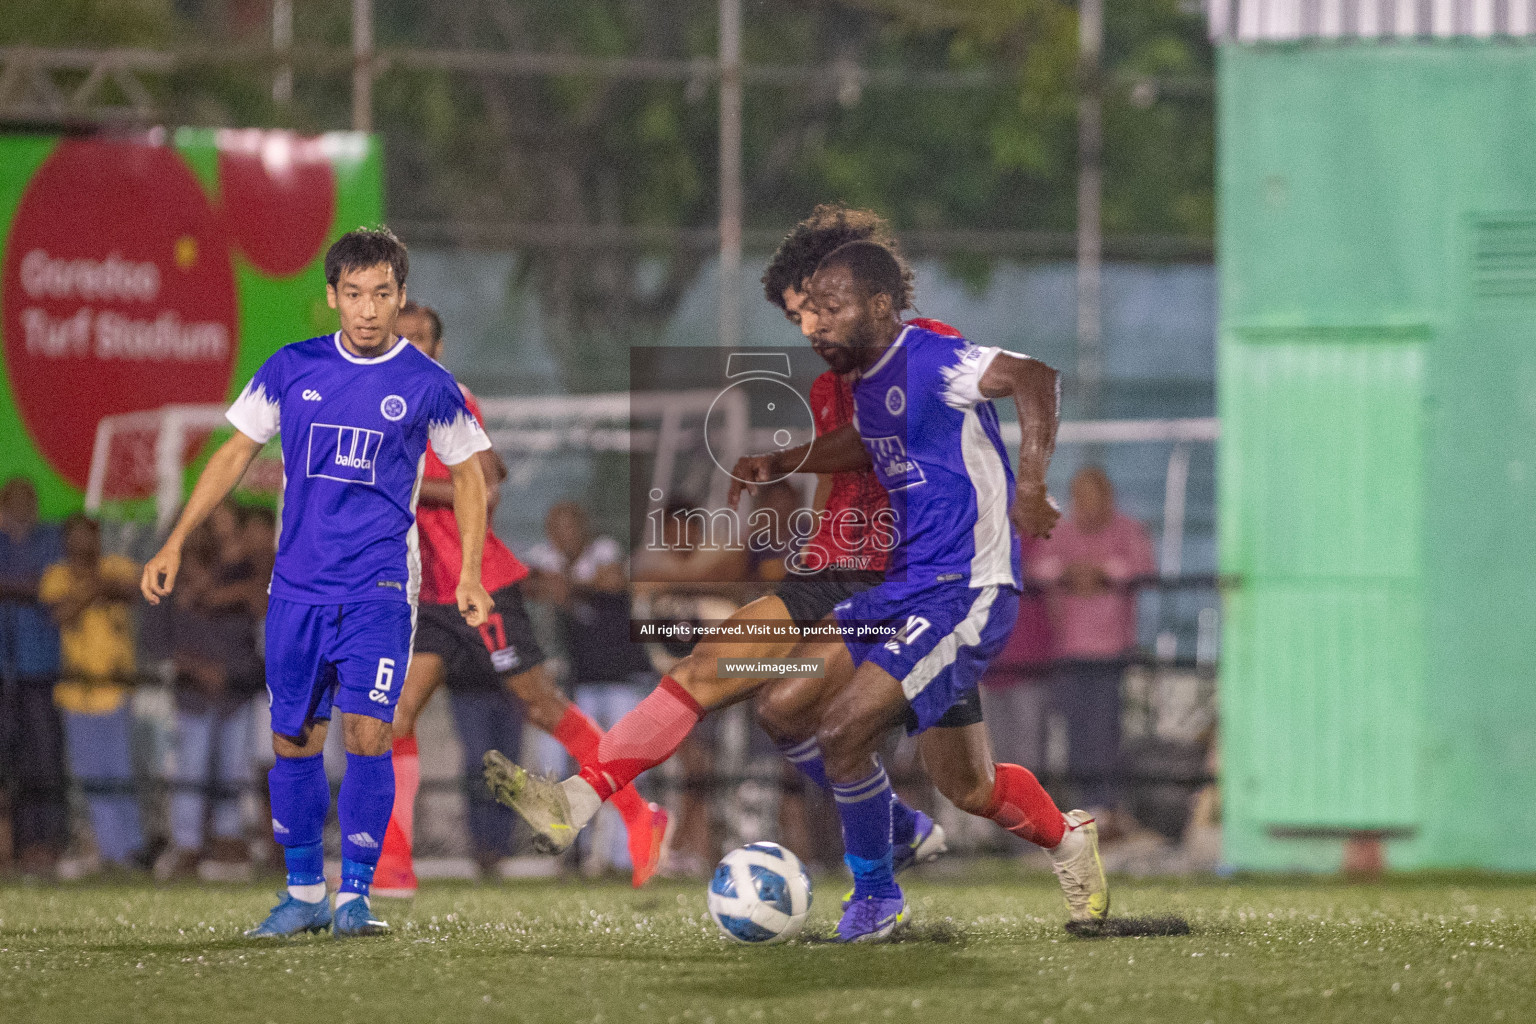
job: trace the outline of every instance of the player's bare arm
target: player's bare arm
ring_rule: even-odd
[[[1059,419],[1059,373],[1041,361],[1000,351],[981,376],[979,391],[988,399],[1012,397],[1016,405],[1021,431],[1016,496],[1009,515],[1014,528],[1023,536],[1048,537],[1060,517],[1060,510],[1047,491],[1045,477],[1054,450]]]
[[[493,514],[499,502],[499,484],[506,479],[508,472],[502,460],[494,451],[489,449],[478,453],[473,457],[479,460],[486,485],[486,505],[488,516]],[[423,477],[418,495],[418,504],[440,507],[454,507],[454,487],[452,480],[428,479]]]
[[[182,548],[187,537],[237,485],[263,445],[237,429],[232,436],[214,453],[197,482],[184,510],[161,549],[145,564],[140,583],[141,592],[151,604],[158,604],[160,599],[172,592],[179,569]]]
[[[856,428],[851,423],[819,436],[809,443],[772,453],[742,457],[732,471],[733,480],[728,496],[728,502],[733,508],[737,506],[743,489],[755,495],[755,484],[769,482],[792,472],[824,474],[865,469],[871,465],[870,458],[860,439]]]
[[[456,589],[456,599],[460,611],[469,625],[477,628],[486,621],[495,604],[481,582],[481,569],[484,541],[487,525],[486,483],[479,459],[469,458],[449,467],[453,487],[455,515],[459,529],[463,552],[459,583]]]

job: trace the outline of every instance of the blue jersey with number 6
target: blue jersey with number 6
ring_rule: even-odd
[[[490,445],[450,372],[402,339],[383,355],[365,359],[345,350],[339,333],[283,346],[263,364],[228,411],[228,419],[240,432],[263,444],[280,432],[285,476],[281,530],[271,588],[272,597],[309,605],[381,600],[415,603],[419,581],[419,557],[416,546],[415,505],[428,441],[445,464],[457,465]]]

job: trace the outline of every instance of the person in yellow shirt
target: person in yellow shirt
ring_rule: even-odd
[[[85,791],[98,848],[105,863],[125,867],[142,866],[144,843],[137,801],[133,792],[130,751],[131,717],[127,684],[136,670],[129,603],[138,591],[139,567],[125,557],[101,554],[99,524],[81,513],[68,517],[63,526],[64,559],[46,568],[39,583],[39,597],[59,624],[62,661],[61,682],[55,687],[55,701],[63,713],[69,769]]]

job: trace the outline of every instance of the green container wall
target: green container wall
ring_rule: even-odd
[[[1389,865],[1536,869],[1536,526],[1536,48],[1500,42],[1222,48],[1219,57],[1219,406],[1224,426],[1219,485],[1222,569],[1243,581],[1228,601],[1223,660],[1223,756],[1227,859],[1240,869],[1326,869],[1339,865],[1342,839],[1280,838],[1274,830],[1393,829],[1412,834],[1388,844]]]

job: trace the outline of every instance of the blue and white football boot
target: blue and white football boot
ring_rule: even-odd
[[[386,922],[373,918],[367,897],[360,896],[343,904],[336,909],[333,924],[333,936],[337,938],[388,934],[391,928]]]
[[[910,842],[896,847],[893,851],[892,873],[898,874],[918,864],[932,861],[947,852],[946,834],[940,825],[925,813],[916,810],[914,836]]]
[[[280,894],[282,898],[262,923],[244,933],[246,937],[288,937],[308,932],[320,932],[332,925],[332,915],[328,899],[313,903],[300,900],[285,891]]]

